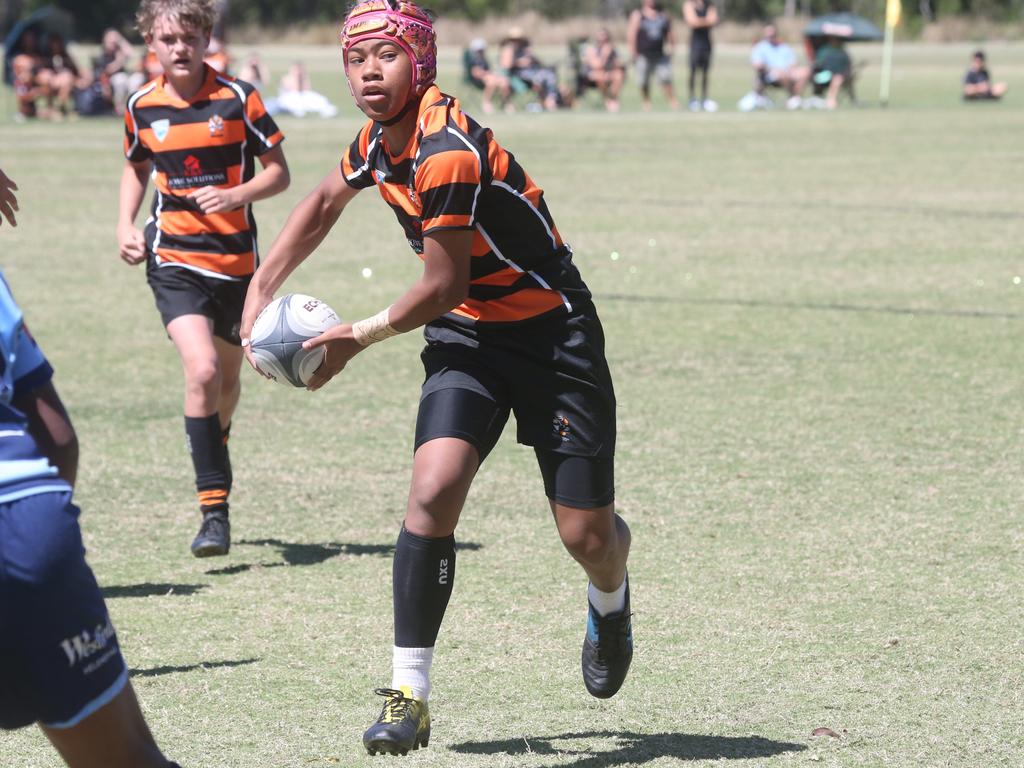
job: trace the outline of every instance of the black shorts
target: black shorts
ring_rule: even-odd
[[[708,69],[711,62],[712,48],[709,44],[699,43],[691,43],[689,54],[690,67],[693,69]]]
[[[535,448],[549,498],[571,506],[590,508],[610,504],[614,496],[613,461],[616,435],[614,390],[604,353],[604,334],[595,311],[591,306],[570,316],[493,329],[467,328],[439,319],[425,328],[427,344],[421,356],[425,370],[416,433],[416,448],[438,437],[458,437],[476,446],[482,462],[495,445],[511,412],[516,416],[518,442]]]
[[[212,319],[214,335],[236,346],[240,345],[239,329],[246,293],[251,276],[238,279],[225,279],[210,277],[188,268],[167,263],[159,267],[151,256],[147,264],[147,280],[153,292],[156,305],[165,328],[172,320],[184,315],[197,314]]]

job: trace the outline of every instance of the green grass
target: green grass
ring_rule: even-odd
[[[508,434],[484,467],[462,519],[458,583],[437,650],[432,746],[406,760],[410,765],[531,768],[729,764],[767,766],[1020,766],[1024,761],[1022,641],[1021,325],[1024,299],[1022,153],[1024,53],[989,45],[993,71],[1017,86],[1002,105],[962,105],[955,94],[969,47],[903,46],[890,108],[795,113],[639,114],[633,89],[619,117],[588,108],[570,114],[497,116],[490,124],[547,192],[550,207],[599,303],[619,399],[618,501],[635,535],[631,564],[637,656],[625,689],[608,703],[587,698],[578,675],[585,583],[552,530],[533,457]],[[248,374],[233,436],[235,545],[226,561],[198,562],[186,550],[197,523],[182,436],[180,368],[139,270],[120,264],[114,235],[121,128],[103,120],[57,125],[0,125],[0,165],[21,184],[21,226],[0,230],[3,268],[57,371],[57,383],[79,429],[83,454],[78,495],[90,562],[102,584],[147,716],[161,747],[186,768],[257,768],[380,764],[363,756],[358,737],[379,710],[370,689],[388,682],[391,640],[390,554],[404,506],[420,372],[416,333],[376,347],[319,394],[287,390]],[[345,318],[367,316],[397,295],[420,269],[385,207],[370,192],[356,201],[326,243],[286,286],[327,299]],[[316,86],[345,106],[337,120],[282,120],[294,186],[257,209],[265,249],[294,204],[338,159],[359,125],[336,76],[336,51],[308,49]],[[0,765],[29,768],[60,764],[37,730],[0,735]],[[748,85],[743,49],[725,49],[715,71],[715,96],[728,108]],[[877,59],[862,80],[865,100],[877,95]],[[278,74],[296,50],[269,49]],[[842,738],[811,737],[817,727],[832,727]]]

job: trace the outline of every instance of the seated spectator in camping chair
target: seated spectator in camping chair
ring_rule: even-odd
[[[553,111],[564,105],[571,104],[572,95],[560,89],[557,74],[553,68],[544,66],[533,53],[530,43],[520,28],[513,27],[501,44],[499,67],[509,80],[513,90],[518,93],[524,90],[532,90],[536,96],[540,105],[544,110]]]
[[[625,67],[619,59],[608,28],[601,28],[595,37],[594,42],[586,47],[582,55],[579,84],[583,90],[589,87],[596,88],[602,95],[606,109],[610,112],[619,112],[619,97],[625,78]],[[577,95],[582,95],[578,87]]]
[[[835,109],[838,105],[838,100],[841,90],[846,90],[855,104],[856,102],[853,85],[853,68],[851,60],[840,38],[828,37],[815,53],[813,76],[814,90],[816,97],[825,92],[825,105],[827,109]]]
[[[1008,88],[1007,84],[1003,82],[991,82],[990,76],[986,66],[985,52],[978,50],[973,54],[971,63],[964,80],[962,93],[964,100],[972,101],[983,100],[998,100],[1005,94]]]
[[[482,91],[481,98],[481,105],[484,113],[490,114],[495,111],[494,97],[496,93],[505,111],[510,112],[515,110],[511,100],[512,88],[509,79],[504,75],[492,70],[486,54],[487,42],[481,38],[477,38],[471,41],[464,53],[463,59],[464,67],[464,77],[467,83]]]
[[[783,88],[789,95],[785,106],[790,109],[800,108],[802,101],[802,95],[811,74],[809,67],[798,66],[796,55],[792,48],[779,38],[777,27],[772,22],[763,27],[761,38],[751,51],[750,60],[755,72],[754,92],[758,97],[765,98],[765,91],[770,88]]]

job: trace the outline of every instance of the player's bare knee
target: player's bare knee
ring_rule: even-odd
[[[581,523],[574,523],[560,527],[559,531],[562,542],[566,549],[578,562],[590,566],[599,566],[611,560],[618,553],[618,544],[617,537],[603,530]]]
[[[435,518],[442,517],[460,495],[459,485],[448,478],[435,476],[416,478],[411,488],[409,499],[409,509],[423,515]]]
[[[223,378],[221,368],[215,358],[204,358],[204,359],[189,361],[186,367],[186,385],[190,391],[196,394],[218,395],[221,389]]]

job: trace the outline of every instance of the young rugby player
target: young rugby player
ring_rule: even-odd
[[[404,753],[429,743],[430,669],[436,637],[452,590],[456,558],[454,532],[474,475],[496,442],[511,411],[516,415],[519,441],[534,448],[555,522],[564,545],[589,575],[589,618],[581,657],[585,687],[595,696],[612,697],[624,680],[633,654],[626,563],[630,542],[629,528],[613,509],[615,399],[605,358],[603,333],[592,300],[553,221],[541,191],[509,152],[436,86],[436,40],[431,18],[413,2],[373,0],[356,4],[347,15],[341,34],[345,68],[354,100],[369,119],[336,168],[296,207],[251,283],[242,320],[243,348],[256,317],[290,273],[319,245],[358,191],[375,185],[393,211],[424,267],[421,278],[390,306],[369,319],[340,326],[306,344],[326,348],[326,360],[309,387],[320,388],[367,346],[425,325],[425,381],[419,406],[411,491],[393,562],[394,638],[392,687],[377,691],[387,699],[381,715],[362,737],[368,752]]]
[[[25,327],[21,313],[0,273],[0,628],[0,729],[16,729],[37,722],[71,768],[177,768],[161,755],[139,708],[101,592],[85,559],[77,508],[71,500],[78,462],[78,439],[51,380],[53,370]],[[15,227],[16,187],[0,170],[0,217]]]
[[[168,334],[181,358],[185,379],[185,433],[194,468],[202,523],[191,550],[198,557],[227,554],[230,544],[228,501],[232,479],[227,443],[232,417],[240,395],[239,373],[242,360],[238,331],[246,288],[259,259],[251,203],[287,189],[289,173],[281,144],[283,137],[253,86],[220,74],[202,61],[215,18],[213,0],[143,0],[137,18],[139,29],[164,70],[163,74],[130,96],[126,111],[125,166],[121,182],[118,233],[121,259],[133,265],[146,261],[147,279]],[[156,189],[145,235],[133,225],[151,173]],[[263,168],[258,174],[254,166],[257,156]]]

